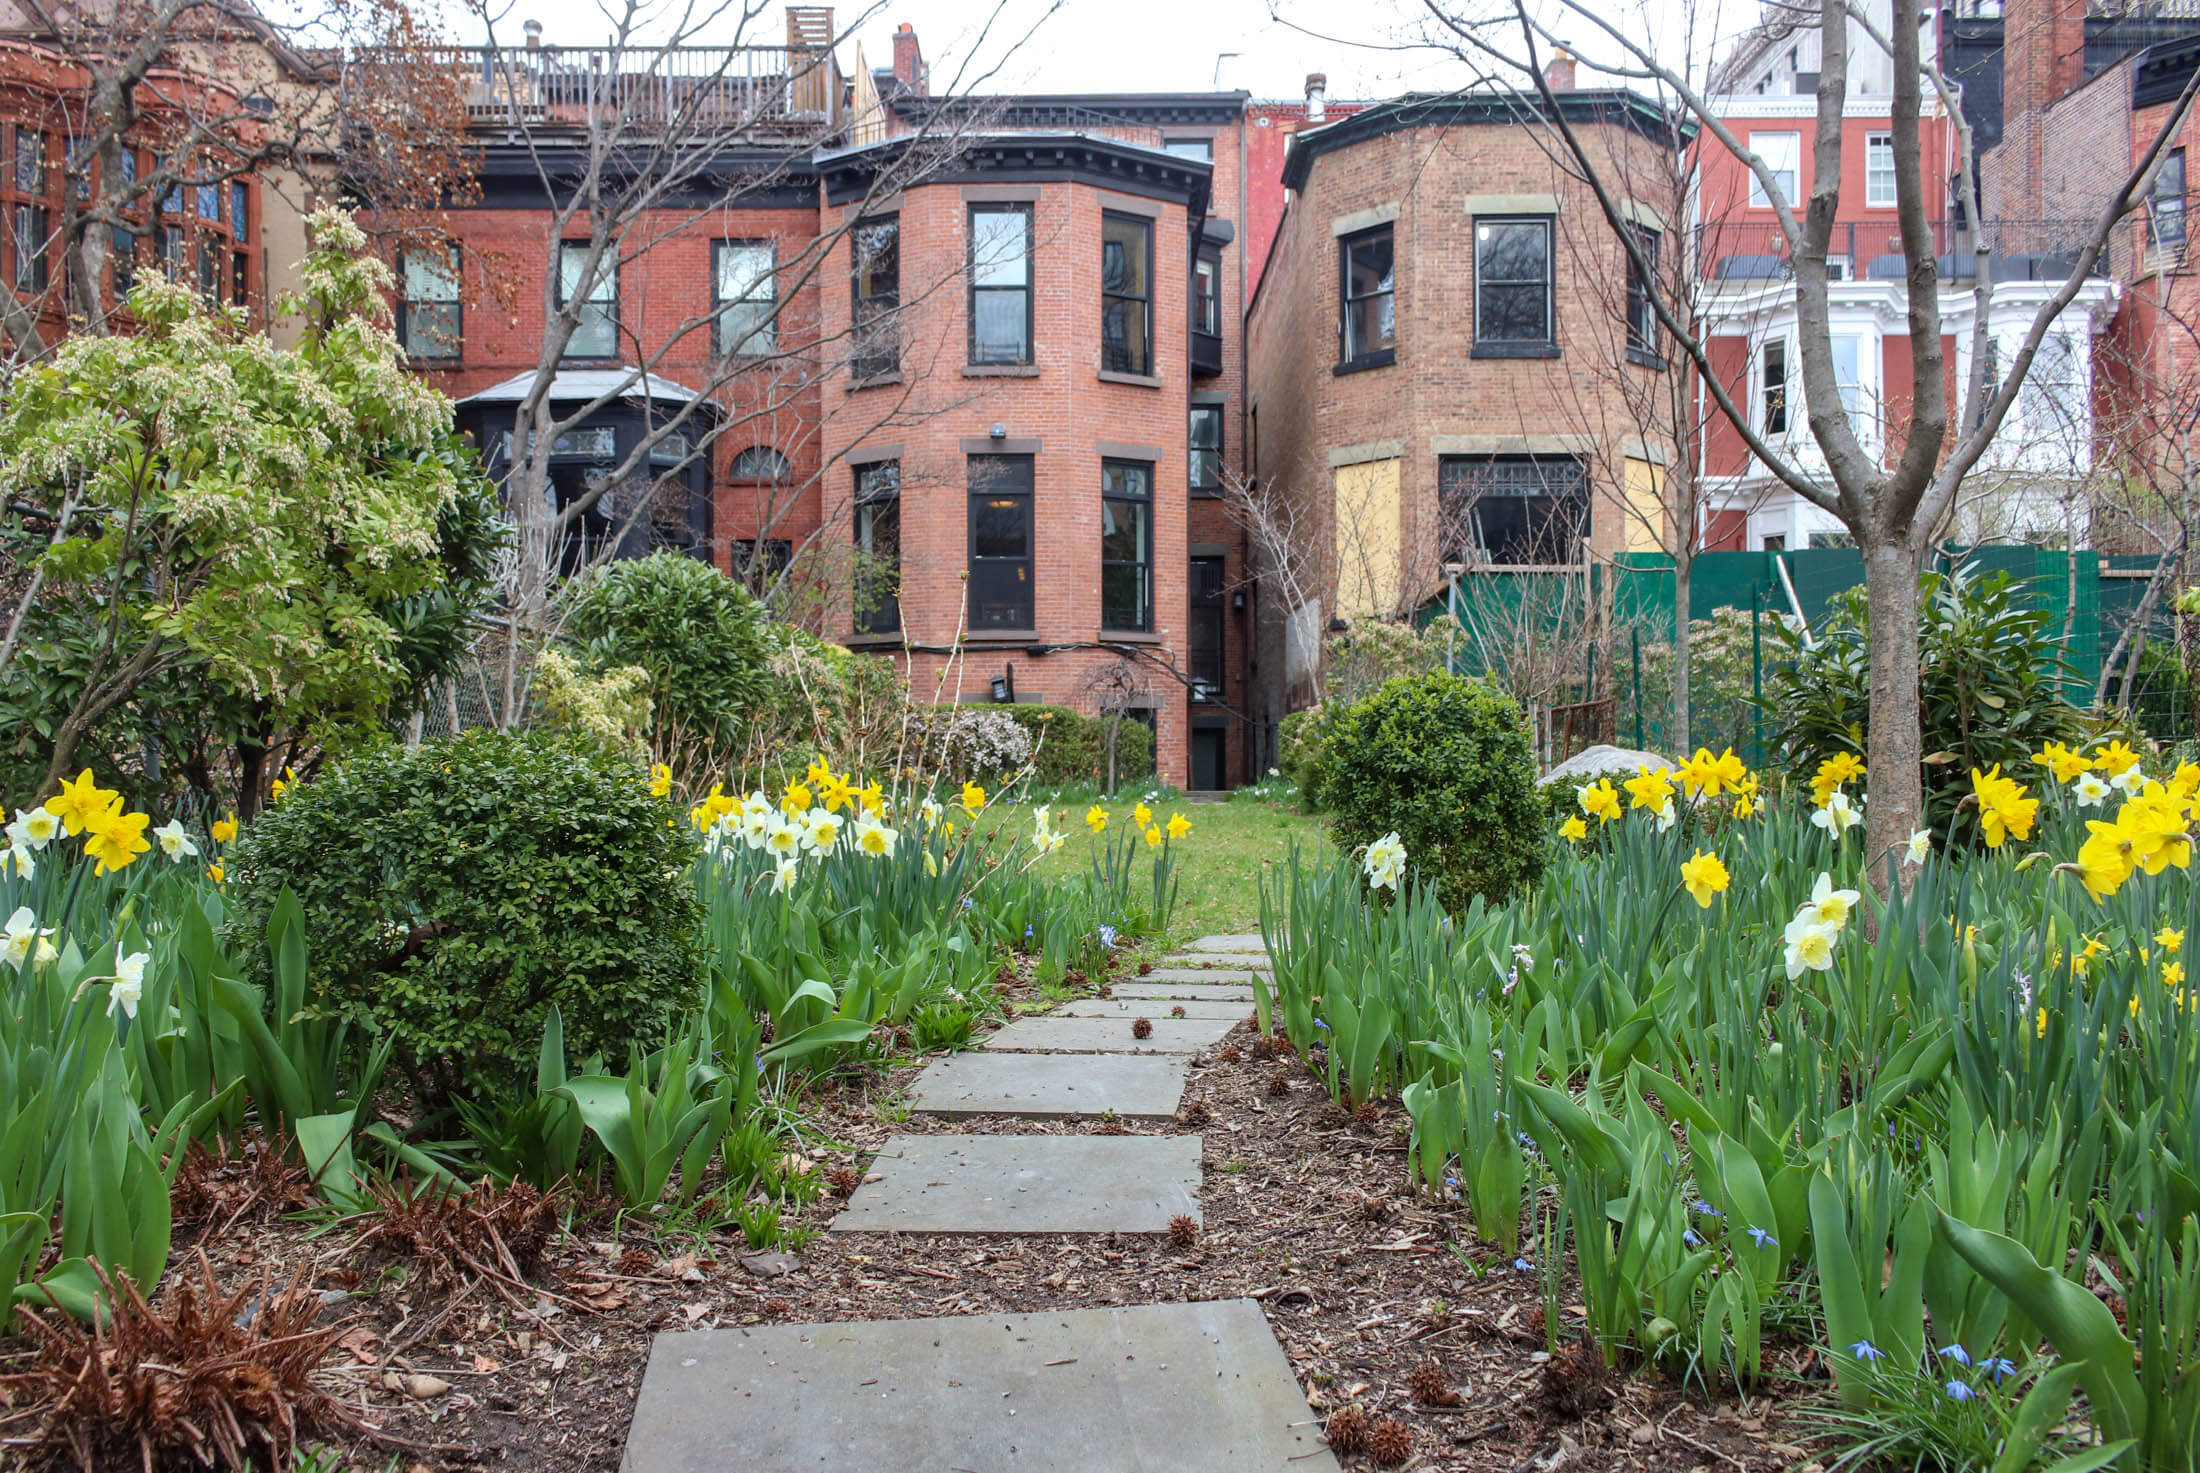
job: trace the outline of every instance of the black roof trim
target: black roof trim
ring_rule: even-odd
[[[966,140],[955,157],[921,171],[908,186],[1016,181],[1076,181],[1135,195],[1184,203],[1195,218],[1203,218],[1209,206],[1212,165],[1109,139],[1082,134],[1036,134],[989,134]],[[886,166],[899,160],[908,144],[936,142],[910,136],[822,158],[816,163],[829,207],[859,201]]]
[[[1509,125],[1550,116],[1540,94],[1531,90],[1481,90],[1446,94],[1412,94],[1364,108],[1334,123],[1294,135],[1281,180],[1290,189],[1303,190],[1313,159],[1326,152],[1388,134],[1424,127]],[[1557,94],[1558,115],[1571,124],[1618,124],[1660,143],[1676,142],[1674,125],[1649,98],[1625,88],[1579,90]]]
[[[2196,66],[2200,66],[2200,35],[2151,46],[2137,56],[2132,84],[2131,106],[2134,110],[2175,101],[2181,94]]]
[[[818,174],[808,155],[759,149],[724,151],[707,168],[696,170],[683,188],[665,194],[662,208],[815,209]],[[544,140],[531,150],[525,143],[492,143],[481,147],[478,157],[479,197],[461,208],[545,208],[550,203],[543,176],[546,171],[554,185],[573,183],[586,161],[586,147]]]
[[[918,122],[934,117],[992,122],[1008,127],[1080,128],[1106,126],[1222,125],[1241,118],[1250,95],[1242,90],[1224,93],[1096,93],[1018,94],[951,98],[903,95],[886,99],[897,118]]]

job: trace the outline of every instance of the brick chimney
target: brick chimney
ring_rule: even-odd
[[[1322,124],[1325,120],[1326,75],[1321,73],[1307,74],[1305,81],[1306,120],[1309,126]]]
[[[1544,73],[1545,82],[1552,93],[1569,92],[1576,89],[1576,62],[1572,53],[1564,48],[1559,48],[1547,64]]]
[[[911,24],[904,22],[898,25],[893,37],[893,74],[913,95],[928,96],[928,70],[923,58],[918,38]]]
[[[2006,0],[2003,9],[2003,115],[2006,120],[2048,106],[2076,89],[2085,79],[2085,25],[2087,0]]]

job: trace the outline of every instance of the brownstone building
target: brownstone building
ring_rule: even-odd
[[[1574,566],[1630,548],[1630,524],[1657,525],[1657,489],[1672,448],[1647,437],[1620,376],[1672,373],[1639,293],[1625,290],[1630,260],[1591,193],[1555,161],[1564,152],[1535,93],[1491,92],[1400,98],[1294,134],[1282,170],[1289,199],[1247,320],[1251,471],[1300,503],[1320,593],[1299,609],[1274,611],[1291,629],[1266,700],[1295,699],[1320,628],[1408,614],[1440,593],[1449,569]],[[1558,106],[1615,179],[1659,177],[1650,152],[1675,146],[1660,115],[1641,98],[1622,91],[1561,91]],[[1653,255],[1675,228],[1647,205],[1625,203]]]

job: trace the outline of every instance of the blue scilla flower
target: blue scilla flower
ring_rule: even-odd
[[[2013,1362],[2005,1357],[1990,1357],[1980,1363],[1979,1369],[1990,1376],[1998,1383],[2007,1377],[2016,1373],[2017,1368]]]
[[[1860,1340],[1849,1348],[1851,1354],[1860,1361],[1874,1362],[1886,1359],[1886,1354],[1867,1340]]]
[[[1959,1380],[1950,1380],[1945,1385],[1946,1394],[1952,1401],[1965,1402],[1975,1399],[1976,1393],[1970,1385]]]
[[[1522,1257],[1514,1260],[1514,1268],[1521,1273],[1530,1272],[1534,1269],[1531,1261]]]
[[[1960,1344],[1953,1344],[1938,1349],[1937,1354],[1941,1357],[1961,1365],[1972,1365],[1972,1360],[1965,1349]]]
[[[1027,924],[1023,933],[1025,941],[1031,940],[1034,935],[1034,929],[1032,925]]]
[[[1751,1226],[1746,1229],[1747,1233],[1759,1248],[1778,1246],[1778,1241],[1767,1231],[1755,1226]]]
[[[1706,1201],[1700,1199],[1691,1204],[1691,1210],[1700,1214],[1710,1216],[1715,1218],[1724,1216],[1721,1212]]]
[[[1098,927],[1098,935],[1103,948],[1112,949],[1116,946],[1117,936],[1116,928],[1110,925],[1103,924]]]
[[[1685,1245],[1692,1248],[1700,1246],[1702,1241],[1693,1229],[1684,1229],[1682,1240]]]

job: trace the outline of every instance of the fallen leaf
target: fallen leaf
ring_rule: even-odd
[[[336,1341],[337,1346],[352,1355],[359,1364],[371,1364],[377,1359],[376,1348],[381,1338],[374,1330],[365,1326],[357,1326],[343,1333]]]

